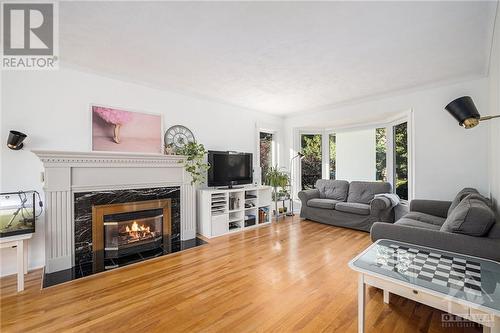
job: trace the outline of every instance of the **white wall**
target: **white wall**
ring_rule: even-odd
[[[42,192],[42,185],[40,181],[41,163],[29,149],[40,149],[86,151],[90,150],[90,123],[89,104],[93,103],[163,114],[165,129],[174,124],[183,124],[193,131],[198,141],[202,143],[209,149],[256,152],[256,127],[280,127],[281,119],[273,116],[212,101],[180,94],[158,90],[135,84],[120,81],[71,69],[62,69],[54,72],[3,72],[1,122],[1,186],[0,191],[12,191],[34,189]],[[36,224],[37,230],[30,244],[29,263],[30,268],[44,266],[44,222],[42,217]],[[16,129],[28,134],[25,150],[20,151],[11,151],[5,146],[6,134],[11,129]],[[1,251],[0,275],[5,275],[15,271],[13,251],[7,249]]]
[[[375,133],[374,129],[367,130],[340,132],[336,132],[336,178],[351,181],[355,180],[362,181],[374,181],[376,174]]]
[[[490,71],[489,75],[490,79],[490,106],[489,110],[482,111],[484,115],[489,114],[500,114],[500,6],[498,4],[492,51],[491,56]],[[497,215],[500,219],[500,119],[488,120],[490,128],[490,182],[492,198],[496,204],[497,210]]]
[[[335,128],[387,121],[396,114],[412,109],[414,130],[414,162],[415,198],[451,200],[460,189],[467,186],[477,187],[484,195],[489,193],[488,160],[489,148],[488,150],[489,132],[488,127],[485,123],[471,130],[465,130],[444,110],[444,106],[454,98],[464,95],[472,96],[480,112],[486,113],[489,107],[489,78],[479,78],[473,80],[442,86],[394,94],[386,97],[338,106],[322,111],[303,113],[286,118],[284,131],[287,156],[293,155],[294,151],[293,147],[295,128],[310,127],[314,128],[323,127]]]

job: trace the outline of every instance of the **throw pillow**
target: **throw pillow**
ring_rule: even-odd
[[[479,193],[476,189],[472,188],[465,188],[460,191],[457,194],[453,200],[448,210],[447,216],[449,216],[451,213],[458,205],[462,200],[464,198],[468,195],[474,193]]]
[[[472,236],[485,236],[489,231],[495,222],[495,217],[494,213],[480,194],[474,194],[474,193],[466,196],[455,208],[448,216],[440,230],[443,231],[464,234]]]

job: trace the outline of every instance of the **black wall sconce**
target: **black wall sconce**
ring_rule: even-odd
[[[13,130],[12,129],[9,133],[7,144],[8,148],[12,149],[13,150],[19,150],[23,148],[24,144],[22,143],[27,136],[27,135],[21,132]]]
[[[469,96],[464,96],[454,100],[448,104],[445,108],[459,123],[459,125],[467,129],[472,128],[478,125],[480,121],[483,121],[491,119],[500,117],[500,115],[487,116],[481,117],[471,97]]]

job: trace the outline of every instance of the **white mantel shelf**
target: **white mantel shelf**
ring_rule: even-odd
[[[120,166],[129,167],[132,165],[146,165],[152,167],[163,167],[166,165],[178,166],[179,162],[185,159],[185,156],[175,155],[167,155],[147,153],[131,153],[109,152],[85,152],[63,151],[37,150],[32,150],[33,153],[38,156],[45,166],[76,165],[83,167],[92,167],[96,165],[110,164],[113,166]]]
[[[106,152],[88,152],[33,150],[32,152],[40,158],[44,167],[46,268],[48,273],[70,268],[74,265],[74,194],[79,192],[178,186],[181,192],[181,240],[196,238],[196,194],[195,187],[191,185],[191,175],[185,171],[181,162],[186,157],[177,155]]]

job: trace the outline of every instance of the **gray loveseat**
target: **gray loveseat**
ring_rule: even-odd
[[[390,239],[470,255],[493,260],[500,261],[500,223],[495,220],[495,216],[490,207],[489,200],[482,196],[474,189],[466,188],[459,192],[453,201],[421,200],[412,200],[410,204],[410,211],[404,216],[393,224],[383,223],[374,223],[371,230],[371,237],[373,241],[380,239]]]
[[[301,208],[300,217],[319,222],[336,226],[340,226],[365,231],[369,231],[374,221],[394,222],[394,212],[390,200],[384,197],[379,197],[375,198],[375,194],[387,193],[391,193],[391,184],[386,182],[366,182],[354,181],[350,183],[343,180],[324,180],[322,179],[317,181],[313,190],[305,190],[298,193],[299,198],[301,201]]]

